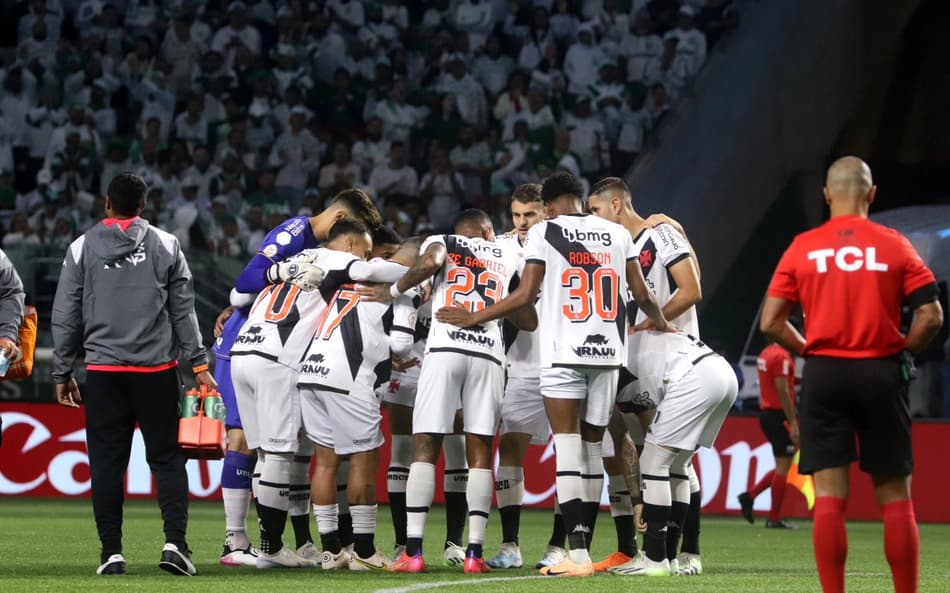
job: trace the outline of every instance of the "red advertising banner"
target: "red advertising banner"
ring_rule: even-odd
[[[0,496],[88,496],[90,488],[83,413],[79,411],[48,404],[0,403],[3,442],[0,451]],[[737,496],[775,466],[770,447],[762,435],[755,417],[729,417],[713,449],[702,449],[698,455],[698,470],[702,481],[704,511],[713,514],[739,514]],[[914,500],[917,517],[919,521],[950,523],[950,506],[941,501],[947,480],[941,469],[941,451],[950,438],[950,423],[916,423],[913,430],[915,453]],[[555,463],[553,446],[550,442],[544,446],[530,446],[526,462],[525,505],[553,507]],[[192,461],[187,466],[191,496],[197,499],[220,499],[221,461]],[[149,497],[154,495],[154,485],[145,458],[144,442],[136,430],[126,482],[126,494],[131,497]],[[869,480],[856,466],[852,470],[852,482],[848,510],[849,519],[872,520],[881,518]],[[805,499],[791,488],[786,496],[783,515],[790,517],[809,517]],[[380,502],[385,502],[386,463],[379,468]],[[756,501],[756,510],[768,511],[771,496],[767,490]],[[442,500],[441,481],[437,481],[437,502]],[[388,443],[381,454],[381,460],[389,460]]]

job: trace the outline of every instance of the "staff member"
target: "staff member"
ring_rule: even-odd
[[[824,593],[843,593],[847,540],[844,518],[849,489],[849,465],[856,460],[871,477],[884,520],[885,554],[892,572],[896,593],[916,593],[919,579],[919,537],[910,495],[912,452],[907,383],[912,373],[902,352],[919,353],[938,332],[943,322],[935,278],[907,239],[893,229],[868,221],[868,211],[876,192],[868,165],[856,157],[843,157],[828,169],[824,194],[832,218],[822,226],[798,235],[781,259],[770,284],[761,319],[761,330],[785,347],[807,358],[803,374],[800,417],[801,447],[800,472],[814,475],[816,494],[813,539],[819,577]],[[805,315],[807,342],[787,321],[794,303],[801,304]],[[914,322],[905,337],[898,330],[902,301],[915,311]]]
[[[12,362],[20,356],[19,339],[19,330],[23,317],[25,295],[22,282],[14,266],[4,252],[0,249],[0,353]],[[0,440],[2,440],[2,421],[0,421]]]
[[[750,523],[754,523],[754,500],[767,489],[771,487],[771,508],[765,528],[782,529],[797,529],[791,522],[781,519],[780,513],[786,489],[786,482],[799,438],[799,429],[795,406],[795,363],[789,351],[775,343],[770,343],[757,358],[757,367],[760,389],[760,410],[759,421],[761,429],[772,446],[776,467],[767,473],[748,491],[738,495],[742,516]]]
[[[198,384],[214,386],[197,323],[191,274],[175,236],[153,227],[138,216],[145,206],[146,184],[140,176],[123,172],[110,182],[106,198],[106,219],[72,242],[65,258],[52,311],[56,397],[62,405],[76,408],[84,400],[94,513],[102,548],[98,574],[125,574],[125,560],[122,554],[123,477],[128,464],[135,424],[140,426],[163,517],[166,543],[161,553],[160,568],[177,575],[196,575],[186,541],[188,486],[184,460],[177,441],[178,403],[181,386],[176,367],[179,356],[191,363]],[[88,373],[83,397],[72,375],[74,364],[83,350]]]

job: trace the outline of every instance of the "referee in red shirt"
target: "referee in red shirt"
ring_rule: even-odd
[[[921,352],[937,333],[943,323],[935,278],[906,238],[894,230],[866,219],[876,191],[868,165],[856,157],[843,157],[828,169],[824,194],[832,216],[825,224],[797,236],[781,258],[770,284],[761,319],[761,331],[790,350],[807,358],[803,374],[800,415],[801,449],[800,472],[814,475],[816,493],[813,538],[818,573],[824,593],[843,593],[847,540],[844,518],[848,495],[850,463],[859,460],[861,470],[870,474],[883,513],[885,550],[897,593],[916,593],[919,574],[919,537],[910,496],[912,465],[911,430],[907,386],[913,372],[901,354]],[[795,302],[802,305],[805,317],[807,341],[787,321]],[[907,303],[915,312],[914,321],[906,337],[899,332],[901,303]]]
[[[771,343],[757,356],[757,367],[760,389],[760,411],[759,420],[762,431],[772,446],[776,467],[764,475],[750,491],[741,493],[738,497],[742,515],[749,523],[754,523],[754,500],[767,489],[771,488],[771,507],[765,528],[780,529],[797,529],[789,522],[781,519],[780,513],[786,490],[786,482],[799,438],[799,429],[795,406],[795,363],[789,351],[775,343]]]

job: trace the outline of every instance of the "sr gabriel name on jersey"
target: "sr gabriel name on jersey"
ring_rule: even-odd
[[[444,245],[447,251],[447,259],[441,270],[436,274],[433,286],[432,310],[436,311],[453,303],[466,307],[470,311],[482,310],[506,297],[513,279],[517,274],[521,260],[512,246],[486,241],[479,238],[472,239],[456,235],[441,235],[428,238],[419,249],[423,254],[431,244],[438,243]],[[426,352],[456,352],[486,358],[502,364],[505,356],[500,321],[494,321],[466,328],[461,328],[440,322],[432,317]]]
[[[596,367],[610,368],[622,366],[626,361],[626,322],[627,262],[636,257],[632,239],[624,227],[596,217],[578,214],[561,216],[537,224],[529,230],[525,251],[526,263],[538,263],[546,266],[539,304],[541,366]]]

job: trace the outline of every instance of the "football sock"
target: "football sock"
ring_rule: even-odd
[[[267,554],[276,554],[283,546],[282,537],[289,508],[289,496],[291,465],[291,456],[267,453],[260,455],[261,476],[258,487],[257,508],[261,534],[261,551]]]
[[[495,494],[502,525],[502,542],[517,544],[520,527],[520,518],[524,496],[524,470],[520,467],[501,466],[498,470],[495,482]]]
[[[250,544],[246,531],[246,521],[250,505],[253,470],[257,460],[255,455],[247,455],[234,451],[227,451],[222,468],[221,484],[226,526],[226,530],[229,535],[230,544],[237,549],[246,549]]]
[[[555,504],[553,517],[552,534],[550,539],[548,545],[565,548],[566,533],[563,516],[561,511],[560,504],[555,496]]]
[[[554,435],[556,458],[556,481],[557,497],[562,513],[565,529],[568,534],[569,555],[574,562],[582,563],[590,560],[587,548],[587,537],[591,529],[584,521],[583,510],[584,488],[582,477],[582,447],[580,434],[559,433]]]
[[[891,569],[895,593],[916,593],[918,589],[920,557],[920,546],[918,529],[912,502],[908,500],[900,500],[883,505],[885,554]]]
[[[770,521],[779,521],[781,517],[781,508],[786,492],[787,476],[774,473],[771,483],[771,507],[769,517]]]
[[[484,542],[492,500],[494,483],[492,469],[470,468],[467,495],[467,503],[469,511],[469,551],[475,551],[477,557],[481,557],[481,549]],[[476,544],[477,550],[471,546]]]
[[[844,516],[846,505],[846,499],[822,496],[816,498],[814,510],[813,542],[818,574],[824,593],[844,593],[845,567],[848,547]]]
[[[687,467],[687,473],[690,479],[690,496],[689,509],[685,523],[682,530],[682,541],[681,552],[699,555],[700,551],[701,516],[702,500],[702,496],[701,485],[692,463],[689,463]]]
[[[667,546],[666,557],[671,561],[676,558],[683,526],[687,519],[691,497],[686,465],[692,456],[691,452],[681,453],[680,452],[674,460],[670,470],[671,510],[667,534]]]
[[[456,544],[461,544],[468,513],[466,494],[467,490],[468,474],[466,459],[464,435],[451,434],[444,437],[443,442],[443,449],[445,457],[445,469],[443,486],[446,503],[446,541],[450,541]]]
[[[311,456],[295,456],[291,466],[289,506],[289,513],[295,536],[295,541],[297,549],[313,541],[310,530],[310,477],[309,472]]]
[[[348,502],[347,487],[350,464],[348,460],[341,460],[337,473],[337,495],[338,517],[340,540],[344,548],[353,544],[353,524]]]
[[[608,479],[608,489],[611,515],[614,521],[617,538],[617,550],[631,557],[636,555],[637,547],[633,515],[634,511],[632,501],[623,475],[610,475]]]
[[[321,541],[322,549],[335,555],[340,553],[342,546],[339,535],[338,512],[338,504],[324,505],[313,504],[313,512]]]
[[[353,536],[355,553],[361,558],[371,558],[375,553],[375,530],[378,507],[375,505],[354,505],[350,507],[352,519]]]
[[[394,530],[396,545],[406,545],[406,489],[410,464],[412,456],[412,437],[408,435],[392,435],[390,467],[387,474],[387,486],[392,522]]]
[[[583,462],[582,477],[584,489],[584,521],[591,531],[587,535],[587,547],[590,548],[599,512],[604,479],[602,445],[601,441],[593,442],[582,440],[582,458]]]
[[[429,463],[413,462],[410,467],[406,496],[407,538],[407,546],[406,553],[411,556],[422,554],[422,542],[427,516],[435,493],[435,466]]]
[[[776,475],[774,469],[766,473],[748,492],[751,498],[754,499],[758,497],[765,490],[773,486],[774,476]],[[774,490],[773,492],[773,498],[774,496]]]
[[[647,530],[644,536],[644,552],[650,560],[661,562],[667,558],[667,531],[672,509],[672,496],[670,484],[670,468],[676,456],[673,452],[647,441],[640,459],[642,475],[644,505],[643,510],[643,519],[647,524]]]

